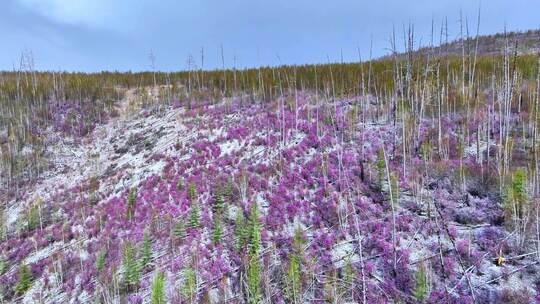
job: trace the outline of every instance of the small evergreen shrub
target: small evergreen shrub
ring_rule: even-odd
[[[179,219],[175,224],[172,232],[174,237],[179,238],[184,238],[186,235],[186,226],[183,219]]]
[[[302,272],[303,252],[303,246],[305,242],[302,229],[297,227],[294,237],[293,242],[292,251],[289,255],[289,262],[287,270],[286,279],[286,286],[285,291],[289,300],[296,303],[300,301],[300,297],[302,286],[302,277],[301,270]]]
[[[127,218],[130,219],[132,218],[134,214],[137,195],[137,190],[134,186],[133,188],[131,188],[128,194],[127,203]]]
[[[214,220],[213,234],[213,238],[214,244],[218,244],[221,242],[223,235],[223,227],[221,219],[219,215],[215,215]]]
[[[123,255],[124,277],[124,285],[128,291],[136,290],[138,288],[140,276],[140,266],[136,258],[136,250],[133,245],[128,241],[124,246]]]
[[[4,274],[8,269],[9,265],[8,266],[8,262],[4,257],[0,256],[0,275]]]
[[[416,286],[413,292],[414,297],[420,302],[422,302],[427,299],[429,287],[428,282],[427,273],[425,265],[421,263],[418,270],[415,275],[416,281]]]
[[[148,230],[145,230],[144,234],[142,247],[141,251],[140,268],[143,269],[149,265],[152,260],[152,242]]]
[[[101,249],[98,253],[96,261],[96,268],[98,272],[100,272],[104,269],[106,262],[107,252],[105,249]]]
[[[0,241],[4,240],[7,236],[7,228],[5,222],[6,224],[6,219],[4,213],[4,211],[1,207],[0,210]]]
[[[188,197],[191,202],[195,201],[197,198],[197,189],[195,184],[191,182],[188,188]]]
[[[176,189],[179,191],[183,191],[184,189],[184,183],[182,179],[180,178],[177,183],[176,185]]]
[[[515,171],[512,177],[510,184],[506,187],[505,191],[504,200],[504,205],[506,216],[508,221],[513,222],[523,219],[524,214],[529,203],[529,199],[527,191],[527,174],[524,168],[520,168]]]
[[[257,203],[254,203],[251,209],[248,226],[248,238],[249,236],[248,248],[247,283],[248,291],[248,302],[252,304],[257,303],[261,303],[262,299],[261,282],[261,265],[259,260],[259,256],[261,247],[261,229]]]
[[[189,220],[189,227],[192,228],[198,228],[200,225],[200,207],[198,203],[193,201],[190,209]]]
[[[191,268],[186,268],[183,273],[184,277],[184,282],[182,286],[181,292],[183,297],[190,303],[195,303],[196,298],[197,294],[197,276],[195,271]]]
[[[377,160],[376,165],[377,171],[378,185],[382,190],[382,186],[386,178],[386,164],[385,160],[384,151],[380,149],[377,155]]]
[[[153,282],[151,290],[151,303],[154,304],[165,304],[166,302],[165,287],[165,276],[163,272],[159,271],[158,271],[155,276]]]
[[[217,194],[216,194],[214,206],[214,212],[221,215],[222,214],[224,213],[225,209],[225,200],[223,195],[220,190]]]
[[[21,295],[23,294],[31,287],[33,278],[32,275],[30,268],[26,264],[22,264],[19,269],[18,276],[18,282],[15,287],[14,290],[17,295]]]
[[[238,250],[240,250],[245,247],[247,240],[247,231],[248,233],[246,222],[243,211],[239,208],[237,211],[236,215],[235,224],[235,234],[236,246]]]

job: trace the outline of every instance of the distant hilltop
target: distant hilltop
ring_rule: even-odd
[[[534,29],[534,30],[499,33],[490,35],[474,36],[463,39],[459,39],[433,47],[425,46],[414,52],[417,54],[430,54],[438,56],[461,56],[465,51],[465,54],[474,54],[476,49],[479,56],[483,56],[502,55],[504,51],[507,42],[510,54],[525,55],[536,54],[540,53],[540,29]],[[392,57],[392,54],[389,54],[380,59],[387,59]]]

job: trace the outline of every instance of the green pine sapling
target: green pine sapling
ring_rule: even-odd
[[[516,230],[518,238],[518,245],[520,246],[524,245],[527,235],[527,227],[529,222],[531,201],[527,189],[527,173],[525,169],[519,168],[513,174],[510,184],[507,186],[504,197],[504,205],[507,221],[509,225]]]
[[[151,290],[151,303],[154,304],[165,304],[166,302],[165,287],[165,276],[163,272],[159,271],[158,270],[156,274],[154,277]]]
[[[240,250],[244,248],[246,244],[247,240],[247,226],[243,211],[239,208],[238,208],[236,213],[235,226],[235,234],[236,246],[238,250]]]
[[[173,235],[174,237],[182,239],[183,238],[186,236],[186,226],[183,219],[179,219],[175,224],[173,228]]]
[[[188,189],[188,197],[191,202],[195,201],[197,198],[197,189],[195,184],[194,183],[190,183]]]
[[[6,220],[3,209],[0,206],[0,241],[2,241],[7,237],[7,233]]]
[[[429,285],[427,275],[427,271],[425,266],[422,262],[419,266],[418,270],[415,275],[416,281],[416,286],[413,292],[413,294],[417,301],[421,303],[422,302],[427,298],[429,289]]]
[[[133,216],[135,207],[137,195],[137,189],[138,188],[134,187],[132,188],[131,188],[128,194],[127,203],[127,213],[126,215],[129,221]]]
[[[183,297],[190,303],[195,303],[196,298],[197,294],[197,277],[196,273],[193,269],[189,267],[185,269],[183,273],[184,277],[184,282],[182,286],[181,292]]]
[[[287,271],[286,282],[286,288],[285,288],[288,299],[292,302],[297,303],[301,302],[300,298],[302,286],[302,273],[303,253],[305,241],[302,229],[298,227],[295,231],[293,242],[292,251],[289,255],[289,262]]]
[[[100,272],[104,269],[106,261],[107,253],[108,252],[104,249],[101,249],[98,253],[96,261],[96,268],[98,272]]]
[[[507,217],[515,221],[522,219],[525,207],[528,202],[527,185],[527,177],[525,169],[520,168],[515,171],[513,175],[510,183],[507,187],[505,195],[505,209],[507,213]]]
[[[392,201],[395,205],[398,201],[399,197],[399,182],[398,178],[395,173],[392,172],[390,175],[391,191],[389,194],[393,197],[391,197],[391,203]]]
[[[0,256],[0,275],[4,274],[8,269],[8,262],[4,257]]]
[[[223,235],[223,226],[222,221],[220,215],[214,213],[213,237],[213,240],[216,245],[220,243],[222,239]]]
[[[199,204],[195,201],[194,203],[193,201],[190,209],[189,220],[189,227],[192,228],[198,228],[200,225],[200,208]]]
[[[223,214],[225,211],[226,207],[225,200],[223,195],[219,190],[217,194],[216,194],[214,206],[214,212],[216,212],[218,214]]]
[[[262,302],[261,279],[261,265],[259,259],[261,248],[261,226],[259,216],[258,207],[255,202],[252,206],[248,226],[248,238],[249,236],[248,248],[247,283],[248,293],[248,302],[252,304]]]
[[[140,272],[140,266],[136,258],[136,250],[130,242],[126,242],[124,246],[123,255],[124,277],[124,284],[127,290],[131,291],[137,289],[139,284]]]
[[[26,264],[22,264],[19,269],[18,276],[18,282],[15,286],[14,290],[17,295],[21,295],[23,294],[31,287],[33,278],[32,275],[30,268]]]
[[[383,184],[386,178],[386,171],[385,173],[386,168],[386,164],[385,159],[384,152],[381,148],[378,153],[377,156],[377,160],[376,165],[377,171],[378,185],[381,189],[383,188]]]
[[[189,187],[188,188],[188,197],[191,203],[189,218],[188,223],[190,228],[198,228],[200,225],[200,207],[197,200],[197,191],[196,186],[194,183],[190,183]]]
[[[26,229],[27,231],[31,231],[39,227],[40,223],[40,208],[39,201],[38,199],[38,203],[32,204],[29,208],[26,213]]]
[[[350,258],[348,258],[343,268],[343,280],[345,292],[349,290],[354,290],[354,283],[355,279],[357,276],[357,274],[353,265]]]
[[[183,191],[184,189],[184,183],[182,179],[180,178],[177,183],[176,186],[177,190],[179,191]]]
[[[143,269],[149,265],[152,260],[152,242],[148,230],[145,230],[144,234],[142,247],[141,252],[140,264],[140,268]]]

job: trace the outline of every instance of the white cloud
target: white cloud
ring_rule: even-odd
[[[116,1],[98,0],[18,0],[21,5],[47,18],[60,23],[75,25],[81,25],[92,28],[108,28],[109,21],[113,19],[115,12]]]

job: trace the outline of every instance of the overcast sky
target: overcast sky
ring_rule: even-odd
[[[97,71],[102,70],[149,70],[151,66],[150,53],[155,54],[155,68],[161,70],[179,70],[187,68],[190,54],[197,66],[201,65],[201,47],[205,52],[204,69],[221,67],[220,45],[224,47],[225,67],[247,67],[264,65],[314,63],[340,60],[341,52],[345,61],[358,60],[358,49],[365,59],[369,56],[370,42],[373,41],[373,57],[388,53],[390,35],[394,26],[401,34],[403,27],[410,22],[415,25],[417,43],[427,44],[430,40],[432,19],[438,28],[444,18],[448,19],[450,39],[459,38],[460,10],[468,19],[471,34],[475,32],[478,9],[481,5],[480,33],[502,32],[505,26],[510,30],[522,30],[540,28],[540,0],[485,0],[481,3],[476,0],[297,0],[59,0],[0,0],[0,70],[12,69],[18,63],[21,52],[32,52],[37,70]]]

